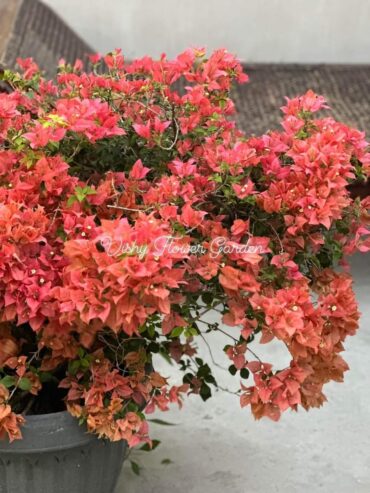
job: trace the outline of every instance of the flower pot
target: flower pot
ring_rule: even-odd
[[[113,443],[100,439],[86,432],[86,428],[79,426],[77,420],[65,411],[53,414],[28,416],[25,424],[22,429],[23,439],[10,443],[0,440],[0,493],[113,493],[122,466],[127,443],[122,441]]]

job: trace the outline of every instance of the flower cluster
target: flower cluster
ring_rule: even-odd
[[[173,60],[145,58],[126,63],[119,49],[105,57],[91,56],[92,70],[84,73],[80,60],[73,67],[61,62],[56,82],[44,80],[33,60],[20,61],[23,76],[6,70],[3,76],[13,91],[0,97],[0,434],[19,439],[25,414],[49,412],[50,396],[97,435],[114,440],[127,440],[130,446],[149,439],[145,416],[156,409],[167,410],[170,403],[182,404],[182,395],[193,392],[208,400],[217,384],[209,365],[196,355],[196,341],[221,329],[231,340],[224,350],[231,362],[230,371],[241,379],[239,395],[242,407],[249,405],[255,417],[279,418],[282,410],[321,406],[325,399],[322,386],[331,380],[341,381],[348,366],[340,355],[346,337],[356,332],[359,316],[344,256],[370,249],[369,200],[351,199],[347,186],[355,180],[365,180],[370,173],[370,156],[364,134],[328,117],[318,119],[314,113],[327,107],[324,98],[311,92],[286,102],[281,129],[258,137],[245,136],[230,117],[235,109],[229,93],[233,82],[247,82],[240,63],[225,50],[217,50],[208,59],[202,49],[190,49]],[[291,359],[289,367],[281,369],[261,360],[252,344],[258,337],[261,344],[277,339],[288,349]],[[157,353],[179,365],[184,374],[182,385],[174,386],[156,371],[152,356]],[[220,323],[208,323],[203,314],[213,310],[222,313]],[[223,247],[216,255],[212,247],[221,237]],[[162,247],[171,237],[171,248]]]

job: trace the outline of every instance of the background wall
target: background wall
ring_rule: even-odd
[[[364,0],[170,0],[43,0],[53,8],[81,35],[97,50],[106,52],[116,47],[122,47],[125,54],[130,58],[146,54],[157,55],[164,52],[172,56],[188,46],[225,47],[249,63],[258,62],[345,63],[370,63],[370,1]]]

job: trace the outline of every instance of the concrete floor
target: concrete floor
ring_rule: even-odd
[[[178,425],[171,427],[152,425],[152,437],[161,440],[161,445],[151,453],[133,451],[131,458],[143,467],[140,476],[134,475],[126,461],[116,493],[234,493],[302,493],[370,493],[370,288],[370,255],[355,257],[352,263],[355,275],[357,295],[362,313],[361,329],[357,337],[347,340],[345,358],[352,369],[346,374],[345,383],[327,385],[328,402],[321,410],[287,412],[277,424],[266,420],[255,422],[247,409],[241,411],[235,396],[221,391],[204,404],[195,396],[188,399],[182,412],[175,409],[157,416]],[[238,382],[220,369],[217,373],[219,385],[235,388]],[[227,367],[225,357],[214,350],[215,359]],[[222,347],[222,341],[211,340],[212,347]],[[161,463],[163,459],[171,459],[172,463],[166,465]],[[172,372],[164,366],[162,370],[168,375]],[[203,355],[207,357],[207,348],[202,348]],[[269,352],[276,352],[276,348],[270,347]],[[282,363],[285,355],[279,354]]]

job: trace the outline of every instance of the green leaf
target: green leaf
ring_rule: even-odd
[[[141,471],[141,467],[135,462],[131,460],[130,462],[132,471],[135,475],[139,476]]]
[[[230,373],[230,374],[234,376],[237,372],[237,370],[235,366],[234,365],[230,365],[230,368],[229,366],[228,370]]]
[[[192,383],[194,378],[194,375],[191,373],[186,373],[183,378],[183,383],[189,384],[193,387]]]
[[[217,386],[217,383],[213,375],[209,374],[204,377],[204,381],[206,382],[214,385]]]
[[[168,422],[160,419],[154,418],[152,419],[148,419],[147,421],[160,425],[167,426],[177,426],[177,424]]]
[[[16,381],[16,378],[13,376],[7,375],[0,380],[0,384],[7,388],[9,388],[15,385]]]
[[[154,440],[156,439],[152,440],[151,447],[149,443],[145,443],[139,450],[140,450],[144,451],[149,452],[156,449],[160,444],[161,443],[160,440]]]
[[[175,327],[172,331],[170,335],[171,338],[175,338],[180,336],[183,332],[184,331],[184,327]]]
[[[209,366],[207,365],[209,364],[204,364],[198,369],[197,376],[199,378],[203,378],[209,375],[211,371]]]
[[[139,333],[142,334],[147,331],[148,328],[146,324],[143,324],[143,325],[139,327]]]
[[[161,462],[161,464],[166,465],[172,464],[174,462],[171,459],[167,458],[163,459]]]
[[[147,350],[150,353],[158,353],[160,349],[160,348],[159,344],[155,342],[152,342],[148,345]]]
[[[82,358],[85,356],[85,351],[84,349],[80,347],[79,349],[78,347],[78,355],[81,359]]]
[[[199,332],[196,327],[191,326],[185,329],[185,335],[187,338],[190,337],[196,336],[200,333]]]
[[[32,384],[30,379],[25,377],[19,380],[18,385],[19,388],[24,391],[30,391],[32,387]]]
[[[58,228],[57,233],[56,231],[57,236],[63,240],[64,242],[67,238],[67,235],[63,228]]]
[[[67,202],[67,207],[69,207],[73,205],[77,200],[77,197],[74,195],[70,197],[69,198]]]
[[[45,383],[53,381],[55,382],[59,382],[58,381],[54,375],[53,375],[49,372],[40,372],[38,375],[39,378],[41,383]]]
[[[205,401],[209,399],[212,395],[211,389],[207,384],[203,382],[200,391],[200,395],[203,401]]]
[[[85,359],[81,359],[81,367],[86,370],[86,369],[90,368],[90,362],[88,358],[83,358]]]
[[[75,361],[71,361],[68,366],[68,371],[71,375],[75,375],[80,368],[80,361],[78,360],[73,360]]]
[[[68,199],[67,206],[73,205],[73,204],[76,200],[81,203],[82,202],[83,202],[88,195],[92,195],[96,194],[96,190],[95,190],[89,186],[85,186],[84,188],[77,186],[75,189],[74,195],[73,195]]]
[[[83,191],[85,195],[94,195],[96,194],[96,190],[89,186],[85,186],[87,187],[84,187]]]
[[[85,190],[80,187],[76,187],[75,192],[75,196],[79,202],[81,202],[85,199],[86,195],[84,191]]]
[[[201,296],[202,301],[208,306],[212,305],[212,304],[214,300],[214,293],[210,292],[203,293]]]
[[[217,174],[215,174],[210,177],[209,176],[209,181],[213,181],[217,183],[222,183],[223,179],[221,175]]]
[[[257,200],[255,195],[251,195],[247,197],[243,200],[246,202],[251,205],[255,205]]]
[[[241,378],[246,379],[249,377],[249,370],[247,368],[243,368],[240,370],[240,374]]]

